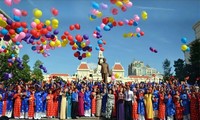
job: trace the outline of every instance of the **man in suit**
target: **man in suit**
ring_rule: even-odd
[[[107,83],[108,82],[107,78],[109,74],[109,66],[106,62],[106,60],[107,59],[103,58],[103,63],[100,62],[101,59],[100,58],[98,64],[101,65],[101,75],[104,83]]]

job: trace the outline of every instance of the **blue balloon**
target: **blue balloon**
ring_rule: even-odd
[[[138,24],[138,22],[134,22],[133,25],[133,26],[137,26]]]
[[[2,35],[6,35],[8,32],[8,30],[4,29],[2,29],[1,32]]]
[[[187,47],[186,51],[189,52],[190,51],[190,47]]]
[[[31,48],[34,52],[36,50],[36,46],[32,46]]]
[[[105,27],[104,25],[104,30],[107,31],[111,30],[110,29],[110,28],[107,24]]]
[[[14,21],[19,22],[20,21],[20,17],[18,16],[14,16],[13,20],[14,18]]]
[[[96,19],[96,16],[94,15],[89,16],[93,19]]]
[[[88,45],[89,48],[92,48],[92,45]]]
[[[102,40],[98,40],[97,43],[99,44],[103,44],[103,41]]]
[[[95,49],[99,51],[100,50],[99,46],[96,46]]]
[[[3,44],[2,49],[6,49],[6,45],[5,47]]]
[[[187,43],[187,38],[183,37],[181,40],[182,43],[185,44]]]
[[[113,28],[113,27],[112,23],[108,23],[107,25],[111,28]]]
[[[16,31],[18,34],[24,30],[22,29],[24,28],[20,27],[16,29]]]
[[[20,42],[17,42],[14,44],[19,45],[20,45]]]
[[[92,3],[92,7],[95,9],[99,9],[100,8],[99,4],[93,1]]]
[[[140,37],[141,36],[140,33],[137,33],[137,37]]]
[[[96,29],[99,33],[101,30],[100,26],[97,26]]]

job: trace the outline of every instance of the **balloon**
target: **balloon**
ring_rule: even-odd
[[[14,21],[19,22],[20,21],[20,17],[18,16],[14,16],[13,20],[14,18]]]
[[[57,19],[53,18],[51,22],[52,22],[52,25],[58,25],[59,23],[59,21]]]
[[[141,36],[144,36],[144,32],[142,30],[140,33]]]
[[[48,26],[52,23],[51,22],[50,20],[46,20],[45,23],[46,26]]]
[[[106,24],[102,23],[101,22],[100,29],[102,29],[106,26],[104,25]],[[99,28],[98,27],[98,29],[99,29]],[[100,32],[100,31],[99,30],[99,32]]]
[[[54,35],[60,34],[59,33],[59,31],[57,29],[53,31]]]
[[[70,25],[69,29],[72,31],[73,29],[74,31],[75,26],[74,25]]]
[[[138,26],[136,29],[137,34],[138,33],[140,32],[140,28]]]
[[[135,26],[139,25],[137,24],[139,23],[135,21],[133,24]]]
[[[111,3],[114,4],[118,1],[116,0],[110,0]]]
[[[33,14],[35,18],[40,18],[42,15],[42,11],[36,8],[36,9],[33,10]]]
[[[5,22],[3,19],[2,20],[0,16],[0,27],[4,27],[3,28],[7,26],[6,20]]]
[[[74,27],[78,30],[80,30],[80,24],[75,24]]]
[[[87,52],[86,55],[86,57],[91,57],[91,53],[89,52]]]
[[[27,11],[23,10],[21,10],[22,17],[23,16],[27,16],[28,15]]]
[[[115,78],[119,78],[120,75],[117,73],[115,74]]]
[[[118,24],[119,26],[123,26],[124,22],[123,24],[123,21],[119,21]]]
[[[190,47],[187,47],[186,51],[189,52],[190,51]]]
[[[53,41],[51,41],[50,44],[51,47],[54,47],[55,46],[55,42]]]
[[[85,42],[81,42],[81,46],[83,49],[86,45],[86,43]]]
[[[111,80],[115,80],[116,79],[115,76],[111,76]]]
[[[98,40],[97,43],[99,44],[103,44],[103,41],[102,40]]]
[[[12,6],[12,0],[4,0],[4,3],[8,6]]]
[[[118,0],[115,4],[116,6],[121,8],[123,5],[123,3],[122,2]]]
[[[103,13],[98,11],[96,15],[98,18],[101,18],[103,14],[101,14]]]
[[[22,39],[26,37],[26,35],[24,32],[20,32],[19,36],[21,40]]]
[[[109,23],[109,19],[110,18],[106,17],[102,19],[102,23],[106,24],[105,25]]]
[[[132,7],[132,2],[129,2],[125,4],[127,7]]]
[[[21,49],[22,47],[23,49],[23,45],[21,43],[18,47]]]
[[[137,15],[136,16],[135,14],[134,19],[137,23],[140,19],[141,18]]]
[[[54,16],[57,16],[58,14],[58,10],[54,8],[52,8],[51,11]]]
[[[122,6],[121,9],[124,13],[127,9],[126,6]]]
[[[100,7],[98,3],[94,2],[92,2],[92,7],[95,9],[99,9],[99,7]]]
[[[22,0],[13,0],[15,4],[17,4]]]
[[[181,40],[182,43],[185,44],[187,43],[187,38],[183,37]]]
[[[100,4],[102,9],[107,9],[108,7],[108,5],[103,3]]]
[[[112,10],[112,14],[115,15],[119,14],[118,13],[118,9],[114,8]]]
[[[2,35],[6,35],[8,32],[8,30],[4,29],[2,29],[1,32]]]
[[[84,33],[83,38],[84,40],[88,40],[89,38],[89,36],[85,34]]]
[[[110,29],[110,28],[107,24],[105,27],[104,25],[104,30],[107,31],[111,30]]]
[[[16,8],[13,8],[13,14],[16,16],[21,16],[22,14],[20,10]]]
[[[34,19],[34,22],[37,24],[41,23],[40,22],[40,20],[38,19]]]
[[[184,44],[184,45],[181,46],[181,50],[184,51],[186,51],[188,47],[188,46]]]
[[[79,35],[75,35],[77,36],[75,37],[78,42],[82,42],[83,40],[82,36],[78,34]]]

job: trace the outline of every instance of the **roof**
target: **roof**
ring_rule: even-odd
[[[53,74],[50,74],[50,76],[69,76],[69,74],[62,74],[57,73]]]
[[[131,78],[135,78],[146,79],[151,78],[148,76],[139,76],[131,75],[127,77]]]
[[[124,70],[123,66],[119,63],[115,63],[113,67],[113,70],[119,70],[123,71]]]
[[[85,62],[81,62],[81,63],[78,68],[78,70],[89,70],[88,64]]]

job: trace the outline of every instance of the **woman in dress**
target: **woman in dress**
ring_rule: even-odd
[[[35,108],[34,110],[35,102],[35,92],[33,89],[29,98],[29,104],[28,117],[29,119],[33,119],[34,118],[34,114]]]
[[[66,90],[62,90],[61,93],[62,98],[61,99],[61,105],[60,109],[61,107],[60,112],[60,119],[64,120],[65,118],[66,120],[66,112],[67,108],[66,110],[67,106],[66,95],[66,92],[68,92],[68,89],[64,89]]]
[[[93,90],[92,94],[91,92],[92,105],[91,111],[92,115],[92,117],[94,117],[96,112],[96,87],[94,87]]]
[[[90,98],[91,94],[91,90],[90,92],[88,85],[86,88],[86,90],[84,94],[84,100],[85,100],[84,104],[85,116],[90,117],[91,115],[91,96]]]
[[[137,98],[136,93],[137,95],[137,90],[135,89],[133,89],[134,95],[134,100],[132,104],[132,116],[133,120],[138,120],[139,117],[138,112],[138,105]]]
[[[183,113],[182,115],[183,109],[181,105],[180,100],[179,94],[180,95],[178,91],[176,91],[176,93],[173,99],[175,106],[175,119],[178,120],[182,120],[183,118]]]
[[[141,88],[141,90],[139,90],[138,101],[138,108],[139,120],[145,120],[145,109],[144,96],[144,92]]]
[[[58,88],[56,91],[55,89],[53,96],[54,96],[53,101],[54,111],[54,115],[52,116],[57,117],[58,117],[59,110],[58,112],[59,108],[59,97],[60,91]]]
[[[71,119],[71,109],[72,101],[71,102],[72,97],[71,99],[72,89],[69,89],[69,92],[66,92],[67,100],[67,114],[66,112],[67,116],[66,114],[67,118],[67,119]]]
[[[49,94],[48,94],[46,99],[47,101],[47,113],[46,111],[47,115],[47,116],[49,119],[53,117],[54,113],[53,109],[54,111],[53,100],[53,95],[51,90],[49,90]]]
[[[19,119],[20,118],[21,104],[21,97],[22,93],[21,95],[21,90],[18,90],[16,94],[15,94],[13,98],[15,99],[14,106],[14,117],[15,119]]]
[[[124,120],[125,119],[124,114],[124,96],[123,92],[124,92],[123,88],[121,88],[118,94],[117,108],[117,120]]]
[[[145,99],[146,113],[146,120],[153,120],[154,116],[153,118],[153,111],[152,98],[152,88],[151,87],[147,90],[147,94],[145,94],[144,99]]]
[[[165,113],[166,109],[165,102],[164,97],[165,99],[164,95],[164,91],[163,88],[161,88],[159,96],[159,104],[158,117],[160,120],[164,120],[165,118]]]
[[[78,94],[78,113],[79,117],[85,116],[84,115],[84,92],[82,87],[81,90]]]
[[[101,115],[102,101],[102,97],[100,93],[100,90],[98,88],[97,92],[96,101],[97,99],[96,104],[97,104],[96,113],[97,118],[98,117],[102,116]]]
[[[101,113],[104,118],[106,113],[106,109],[107,97],[107,89],[105,87],[102,94],[101,92],[102,100],[102,108]]]
[[[111,117],[114,105],[114,95],[112,89],[110,89],[108,93],[108,97],[106,105],[106,117],[107,119],[111,119]]]

